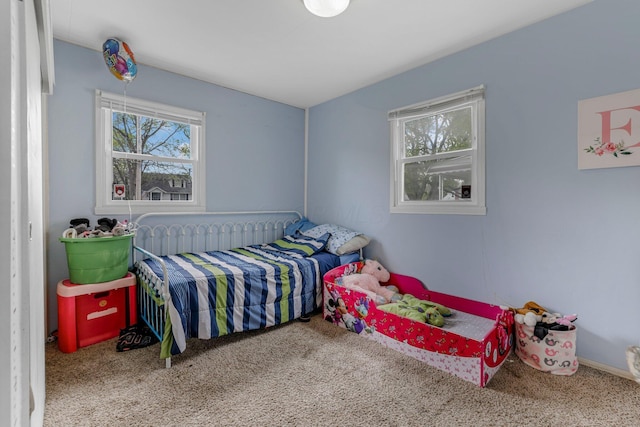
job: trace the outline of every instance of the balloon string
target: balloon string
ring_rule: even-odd
[[[126,115],[127,98],[126,97],[126,90],[128,83],[129,82],[126,82],[124,88],[124,95],[123,93],[124,99],[124,114]]]

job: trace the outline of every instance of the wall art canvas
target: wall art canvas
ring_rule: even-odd
[[[640,165],[640,89],[578,101],[578,169],[586,169],[620,167]]]

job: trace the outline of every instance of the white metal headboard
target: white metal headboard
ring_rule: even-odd
[[[137,249],[134,253],[134,262],[139,259],[138,255],[147,252],[159,256],[188,252],[197,252],[219,250],[223,250],[255,244],[269,243],[282,237],[287,226],[298,221],[303,217],[296,211],[245,211],[238,212],[150,213],[141,215],[135,222],[136,233],[134,238],[133,245]]]

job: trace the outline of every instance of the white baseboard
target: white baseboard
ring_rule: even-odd
[[[603,371],[629,380],[635,381],[634,376],[628,371],[609,366],[601,363],[578,357],[579,364]]]

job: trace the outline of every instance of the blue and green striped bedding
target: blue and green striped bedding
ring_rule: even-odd
[[[187,339],[194,337],[206,339],[237,332],[268,327],[289,321],[310,313],[321,305],[322,278],[325,272],[340,265],[340,257],[322,251],[322,247],[309,249],[313,242],[300,242],[286,238],[267,245],[254,245],[228,250],[163,256],[169,278],[169,301],[164,308],[169,310],[160,357],[168,357],[185,351]],[[158,289],[157,284],[162,282],[162,266],[156,261],[150,258],[136,263],[136,272],[142,285],[151,290]]]

